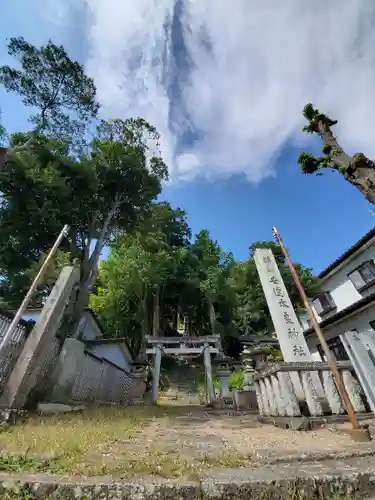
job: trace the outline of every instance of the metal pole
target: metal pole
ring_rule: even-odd
[[[360,427],[355,412],[345,388],[342,382],[336,362],[331,353],[325,339],[322,331],[309,302],[306,293],[302,284],[286,250],[276,227],[273,227],[272,230],[275,237],[280,246],[283,254],[286,259],[294,281],[297,288],[301,296],[304,305],[308,313],[312,325],[318,337],[327,360],[332,372],[336,385],[344,406],[347,411],[349,419],[352,425],[353,429],[359,429]]]
[[[1,341],[0,346],[0,352],[6,344],[8,340],[15,331],[22,316],[27,308],[32,296],[41,280],[42,279],[47,268],[51,262],[63,238],[67,235],[69,230],[69,226],[65,225],[59,235],[50,251],[42,265],[38,273],[28,291],[16,314],[13,319],[8,329],[4,335]]]

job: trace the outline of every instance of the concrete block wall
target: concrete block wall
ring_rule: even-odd
[[[130,396],[133,397],[133,384],[139,382],[128,373],[104,359],[100,359],[84,350],[84,343],[74,339],[67,339],[64,343],[62,350],[53,375],[53,388],[50,395],[49,400],[54,402],[65,403],[77,402],[82,403],[86,402],[109,403],[123,405],[128,403]],[[139,397],[142,397],[140,385]]]
[[[58,360],[61,349],[61,345],[59,340],[54,336],[46,347],[42,356],[39,362],[39,366],[35,368],[39,371],[38,372],[36,378],[36,383],[35,385],[38,391],[42,395],[46,395],[51,389],[51,378]]]

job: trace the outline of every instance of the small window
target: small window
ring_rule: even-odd
[[[336,308],[336,306],[329,292],[324,292],[313,300],[312,302],[315,309],[318,315],[321,315],[326,313]]]
[[[327,344],[331,353],[336,361],[348,361],[349,357],[341,341],[339,336],[337,336],[327,341]],[[317,349],[320,355],[322,360],[326,361],[326,358],[323,350],[321,344],[317,345]]]
[[[367,261],[354,271],[349,274],[349,278],[352,282],[356,289],[359,291],[363,289],[372,284],[375,284],[375,265],[373,261]]]

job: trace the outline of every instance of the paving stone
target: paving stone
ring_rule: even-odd
[[[280,464],[276,467],[266,466],[252,470],[247,468],[235,469],[212,469],[202,481],[202,494],[205,499],[238,500],[289,500],[293,498],[304,500],[330,499],[339,494],[347,496],[340,498],[355,499],[360,498],[364,499],[369,497],[373,494],[375,486],[375,459],[366,457],[337,461],[333,460],[329,461],[302,464],[298,463],[288,464]]]
[[[275,463],[301,461],[320,461],[330,459],[343,459],[356,457],[369,456],[375,455],[375,442],[373,441],[359,445],[356,443],[344,450],[330,451],[326,450],[322,450],[306,452],[299,452],[284,450],[265,449],[255,450],[254,455],[264,463]]]

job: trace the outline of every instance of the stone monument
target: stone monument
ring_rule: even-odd
[[[303,334],[303,331],[295,312],[274,256],[271,250],[266,248],[259,248],[255,250],[254,259],[273,323],[283,357],[285,362],[302,362],[313,361],[312,357]],[[292,372],[291,376],[293,385],[298,399],[304,399],[304,392],[298,374]],[[311,372],[311,380],[319,397],[325,399],[323,387],[317,372]]]

